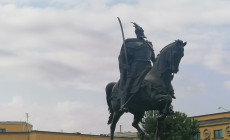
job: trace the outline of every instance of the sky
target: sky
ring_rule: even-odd
[[[148,40],[152,42],[156,55],[166,45],[180,39],[187,42],[185,49],[185,54],[180,63],[180,71],[176,74],[172,83],[174,87],[176,99],[172,103],[174,110],[184,112],[189,116],[193,116],[223,112],[227,110],[217,108],[222,107],[230,110],[230,42],[229,38],[230,28],[230,0],[163,0],[159,1],[154,0],[42,0],[0,0],[0,96],[0,108],[1,112],[0,121],[26,121],[26,113],[29,113],[29,121],[33,126],[34,130],[62,132],[79,132],[87,134],[109,134],[109,128],[107,122],[109,114],[104,90],[107,83],[118,80],[119,76],[118,62],[117,58],[122,44],[122,37],[117,17],[121,18],[126,38],[135,38],[134,28],[130,22],[135,22],[143,28]],[[131,126],[133,115],[125,113],[118,123],[116,131],[122,126],[122,131],[137,131]]]

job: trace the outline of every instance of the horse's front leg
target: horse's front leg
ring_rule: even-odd
[[[110,128],[110,140],[113,140],[114,138],[114,133],[116,126],[117,123],[123,113],[115,112],[114,111],[113,118]]]
[[[141,140],[144,140],[145,134],[143,130],[141,129],[139,125],[138,125],[142,118],[143,118],[144,114],[144,112],[140,112],[142,113],[135,113],[134,115],[134,119],[132,125],[132,126],[136,128],[139,134],[140,134]]]

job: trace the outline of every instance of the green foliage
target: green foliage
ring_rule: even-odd
[[[188,118],[186,114],[181,112],[175,112],[173,115],[169,116],[168,115],[164,121],[160,137],[164,140],[192,140],[194,136],[198,133],[199,133],[199,129],[198,122],[195,120],[191,118]],[[152,140],[154,138],[154,134],[156,129],[157,120],[158,112],[156,111],[148,111],[146,113],[142,123],[142,127],[143,127],[145,132],[147,135],[146,139],[148,140]]]

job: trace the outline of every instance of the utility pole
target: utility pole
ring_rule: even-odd
[[[26,113],[26,132],[29,132],[28,125],[28,121],[29,117],[28,113]]]
[[[29,132],[28,125],[29,116],[27,112],[26,114],[26,132]],[[28,138],[26,139],[30,140],[30,133],[26,133],[28,134]]]

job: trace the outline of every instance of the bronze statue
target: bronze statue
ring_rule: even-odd
[[[113,82],[109,83],[106,87],[106,96],[110,114],[108,124],[111,124],[110,129],[111,135],[109,140],[114,140],[114,133],[116,125],[119,119],[125,111],[132,113],[134,116],[134,120],[132,126],[136,128],[140,134],[141,140],[144,140],[144,133],[138,125],[144,115],[145,111],[154,110],[159,110],[160,116],[159,114],[158,119],[157,128],[155,134],[155,140],[159,140],[159,132],[162,122],[166,116],[171,114],[172,110],[170,107],[172,100],[174,97],[173,86],[172,88],[171,82],[175,73],[179,72],[179,65],[180,61],[184,54],[184,47],[187,43],[180,40],[177,40],[163,48],[160,52],[155,61],[154,54],[151,43],[145,40],[144,31],[141,31],[141,27],[134,23],[134,25],[137,31],[136,30],[137,39],[129,39],[125,40],[123,36],[124,41],[119,58],[119,66],[121,73],[120,80],[117,82]],[[150,60],[154,63],[152,67]],[[127,100],[122,101],[125,97]],[[129,110],[126,110],[126,105]],[[127,55],[122,53],[127,53]]]

